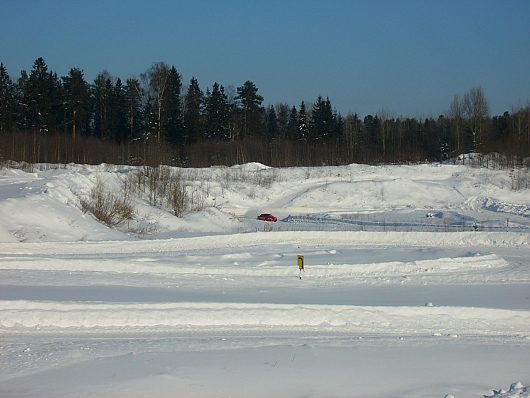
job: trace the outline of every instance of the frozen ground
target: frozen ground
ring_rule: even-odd
[[[135,220],[110,230],[79,210],[79,201],[98,177],[118,193],[124,177],[134,172],[134,168],[106,166],[90,167],[71,165],[57,170],[43,164],[30,173],[12,169],[0,169],[0,397],[6,397],[372,397],[482,397],[527,397],[530,371],[530,196],[527,191],[512,191],[509,173],[458,166],[373,167],[354,165],[344,167],[273,169],[257,164],[183,171],[190,195],[200,199],[202,211],[189,213],[179,220],[160,206],[151,206],[144,200],[137,199]],[[275,224],[257,222],[254,217],[261,212],[272,212],[282,220]],[[305,271],[299,275],[295,256],[305,255]]]

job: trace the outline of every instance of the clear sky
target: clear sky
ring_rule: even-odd
[[[90,83],[103,69],[123,80],[141,75],[154,62],[164,62],[177,68],[186,84],[195,75],[203,91],[217,81],[225,86],[237,87],[247,80],[253,80],[268,105],[283,102],[298,106],[301,100],[313,102],[318,95],[329,96],[333,106],[343,114],[357,111],[361,116],[383,112],[395,116],[436,116],[445,112],[455,94],[463,94],[472,87],[482,86],[493,114],[499,114],[516,106],[530,104],[530,0],[266,0],[181,0],[0,0],[0,58],[13,79],[18,78],[22,69],[30,70],[35,59],[41,55],[51,69],[63,77],[73,66],[82,69]]]

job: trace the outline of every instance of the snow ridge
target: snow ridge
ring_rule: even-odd
[[[180,263],[178,258],[170,265],[157,264],[146,259],[138,259],[134,261],[116,260],[111,262],[82,259],[55,259],[47,258],[39,259],[33,257],[8,257],[0,258],[0,269],[9,270],[25,270],[87,272],[103,272],[145,274],[185,275],[222,276],[229,277],[242,276],[257,277],[261,276],[274,277],[294,276],[298,272],[296,268],[285,265],[255,265],[250,267],[236,266],[232,264],[208,266],[193,266]],[[431,260],[419,260],[408,262],[393,261],[389,262],[358,264],[311,264],[311,278],[342,279],[346,277],[374,277],[418,274],[427,273],[431,275],[438,274],[456,273],[475,270],[501,268],[507,266],[507,262],[503,259],[494,254],[481,255],[477,254],[469,257],[443,258]]]
[[[251,328],[262,328],[278,330],[305,329],[323,332],[377,333],[384,335],[427,335],[527,337],[530,326],[530,312],[526,311],[457,307],[367,307],[340,305],[214,303],[109,304],[101,303],[71,303],[20,301],[0,301],[0,326],[3,331],[13,329],[18,331],[67,329],[72,330],[131,329],[146,329],[155,330],[160,328],[193,329],[216,328],[233,330]]]
[[[16,243],[0,243],[0,252],[6,255],[12,254],[17,255],[88,254],[104,253],[108,254],[159,253],[173,251],[184,251],[207,250],[226,248],[250,247],[258,245],[296,245],[305,247],[310,246],[328,245],[347,246],[371,246],[375,245],[394,246],[472,247],[530,247],[530,234],[522,233],[487,232],[394,232],[306,231],[273,231],[223,235],[193,237],[189,238],[151,240],[143,241],[73,242],[49,242],[20,244]]]

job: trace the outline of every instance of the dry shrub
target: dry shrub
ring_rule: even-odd
[[[135,178],[137,188],[147,196],[151,205],[158,206],[165,206],[170,209],[178,217],[182,216],[189,206],[189,200],[183,180],[180,172],[172,170],[172,168],[165,166],[145,166],[137,170]]]
[[[91,190],[87,200],[80,200],[82,211],[90,213],[100,221],[110,227],[113,227],[118,225],[125,221],[133,219],[134,215],[134,209],[128,200],[115,197],[112,193],[108,191],[103,182],[98,178],[94,186]]]

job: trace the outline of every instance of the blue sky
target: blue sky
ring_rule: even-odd
[[[283,102],[298,106],[301,100],[312,102],[320,95],[329,97],[333,106],[343,114],[354,111],[362,115],[384,112],[396,116],[436,116],[445,112],[455,94],[463,94],[472,87],[482,86],[493,114],[499,114],[516,106],[530,103],[530,0],[376,0],[368,1],[258,0],[150,1],[128,0],[2,0],[0,17],[0,58],[13,78],[18,78],[21,69],[30,70],[35,59],[42,55],[50,68],[62,76],[72,67],[81,68],[90,83],[102,69],[123,80],[142,74],[152,63],[162,61],[177,68],[186,84],[195,75],[203,91],[217,81],[225,86],[237,87],[247,80],[253,80],[268,105]]]

